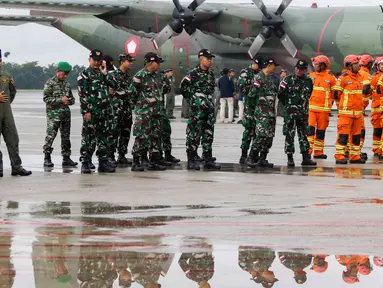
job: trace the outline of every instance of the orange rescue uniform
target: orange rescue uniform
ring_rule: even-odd
[[[369,104],[369,100],[372,98],[370,86],[371,84],[371,78],[370,71],[367,67],[363,66],[360,67],[360,72],[363,77],[363,85],[364,87],[368,86],[368,92],[363,95],[364,106],[364,110]],[[362,114],[361,135],[360,146],[362,150],[364,144],[366,131],[365,130],[364,114]]]
[[[361,155],[360,142],[362,118],[364,108],[363,97],[363,77],[359,71],[357,74],[347,71],[338,78],[335,90],[337,90],[337,94],[339,99],[338,116],[338,133],[337,137],[335,159],[338,160],[345,160],[345,153],[349,137],[351,138],[350,157],[351,161],[359,160]]]
[[[383,96],[383,86],[378,89],[378,83],[382,81],[381,77],[382,77],[383,73],[379,71],[373,75],[371,82],[372,95],[371,112],[371,119],[370,121],[373,127],[373,138],[372,149],[375,156],[382,155],[382,129],[383,127],[381,122],[382,117],[381,100]]]
[[[328,70],[320,72],[313,72],[309,74],[313,81],[313,90],[309,102],[309,116],[308,120],[309,124],[308,140],[310,145],[309,156],[314,152],[314,157],[324,155],[324,146],[325,132],[329,124],[329,118],[333,102],[334,87],[336,86],[336,77]]]

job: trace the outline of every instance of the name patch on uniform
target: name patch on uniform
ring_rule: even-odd
[[[329,83],[331,83],[331,81],[327,79],[325,80],[324,81],[324,82]]]
[[[8,83],[8,79],[1,79],[2,83]]]
[[[346,85],[351,84],[353,84],[353,82],[351,81],[349,81],[345,83]]]

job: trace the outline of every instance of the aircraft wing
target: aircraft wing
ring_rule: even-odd
[[[55,21],[57,19],[56,17],[46,16],[38,16],[18,15],[0,15],[0,25],[5,26],[16,26],[21,25],[27,23],[35,23],[48,26],[51,26],[51,23]]]
[[[70,0],[56,1],[58,0],[41,1],[25,0],[27,1],[13,0],[0,0],[0,8],[25,9],[31,9],[45,11],[62,12],[78,14],[88,14],[95,15],[108,12],[108,11],[120,9],[127,9],[131,2],[125,1],[95,1],[87,0],[89,1],[80,0],[76,1]]]

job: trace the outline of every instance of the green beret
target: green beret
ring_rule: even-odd
[[[58,63],[57,69],[64,72],[70,72],[72,70],[72,66],[67,62],[62,62]]]

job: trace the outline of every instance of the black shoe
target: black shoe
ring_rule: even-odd
[[[196,152],[192,151],[187,151],[187,159],[188,157],[187,168],[189,170],[200,170],[199,162],[196,162],[196,156],[198,156]]]
[[[4,170],[0,169],[0,177],[3,177],[3,171]]]
[[[356,160],[350,160],[350,163],[353,164],[365,164],[366,162],[367,161],[363,159],[360,159]]]
[[[156,152],[152,153],[150,161],[148,166],[148,170],[155,171],[162,171],[166,170],[166,167],[161,163],[169,163],[171,166],[171,163],[163,160],[161,155],[159,152]]]
[[[127,166],[133,163],[131,162],[133,161],[129,161],[125,156],[119,156],[117,160],[117,164],[123,166]]]
[[[195,156],[193,157],[195,157],[195,161],[199,161],[198,162],[202,161],[201,157],[199,156],[197,152],[195,152]]]
[[[145,166],[143,167],[148,167],[149,163],[148,157],[147,156],[147,152],[145,152],[145,153],[141,155],[141,164]]]
[[[166,151],[165,154],[165,161],[171,162],[172,163],[176,163],[180,162],[180,159],[176,158],[173,156],[172,156],[170,151]]]
[[[302,157],[303,159],[301,163],[302,166],[315,166],[318,164],[310,159],[310,154],[309,156],[308,152],[304,152],[306,153],[302,153]]]
[[[238,124],[242,124],[242,120],[240,120],[236,123]]]
[[[204,152],[201,158],[200,157],[201,160],[199,161],[205,161],[205,159]],[[215,162],[216,161],[216,157],[211,157],[211,161]]]
[[[247,149],[242,148],[242,152],[239,162],[239,164],[245,164],[246,160],[248,155],[247,156],[248,152]]]
[[[176,119],[176,117],[174,116],[170,116],[167,118],[172,119]]]
[[[114,167],[110,166],[109,162],[108,164],[108,160],[104,161],[99,161],[98,172],[101,173],[114,173],[116,171]]]
[[[212,157],[212,151],[210,151],[203,154],[205,161],[204,165],[204,169],[213,169],[220,170],[221,168],[221,166],[215,163],[215,157]]]
[[[145,171],[145,167],[140,162],[140,157],[138,156],[133,156],[133,161],[131,171]]]
[[[149,162],[149,164],[147,168],[148,170],[153,171],[165,171],[166,169],[167,168],[159,163],[161,162],[155,163],[157,162]]]
[[[342,159],[340,160],[336,160],[336,164],[348,164],[348,161],[346,159]]]
[[[362,159],[366,161],[368,160],[368,156],[367,153],[361,153],[361,159]]]
[[[269,163],[266,159],[267,158],[267,154],[263,152],[261,153],[260,154],[259,159],[260,159],[257,164],[259,167],[272,168],[274,167],[274,164],[273,163]]]
[[[32,174],[32,171],[26,170],[21,166],[20,167],[18,170],[12,170],[11,175],[14,176],[28,176]]]
[[[54,165],[51,160],[51,154],[47,153],[45,153],[44,163],[44,167],[54,167]]]
[[[258,166],[259,156],[259,152],[255,151],[256,150],[251,150],[250,154],[247,160],[247,164],[250,168],[254,168]]]
[[[290,167],[295,167],[294,159],[293,158],[293,154],[287,154],[288,158],[287,166]]]
[[[320,155],[314,156],[314,159],[327,159],[327,155],[326,154],[322,154]]]
[[[69,156],[64,156],[63,159],[62,166],[72,167],[76,167],[78,164],[78,163],[71,160]]]
[[[96,167],[95,166],[91,161],[88,165],[89,167],[90,168],[88,169],[95,170]]]
[[[110,167],[115,168],[117,167],[117,160],[116,162],[115,157],[113,153],[107,160],[108,163],[107,163]]]
[[[92,163],[88,162],[83,162],[81,168],[81,174],[91,174],[92,170],[91,172],[90,164]]]

